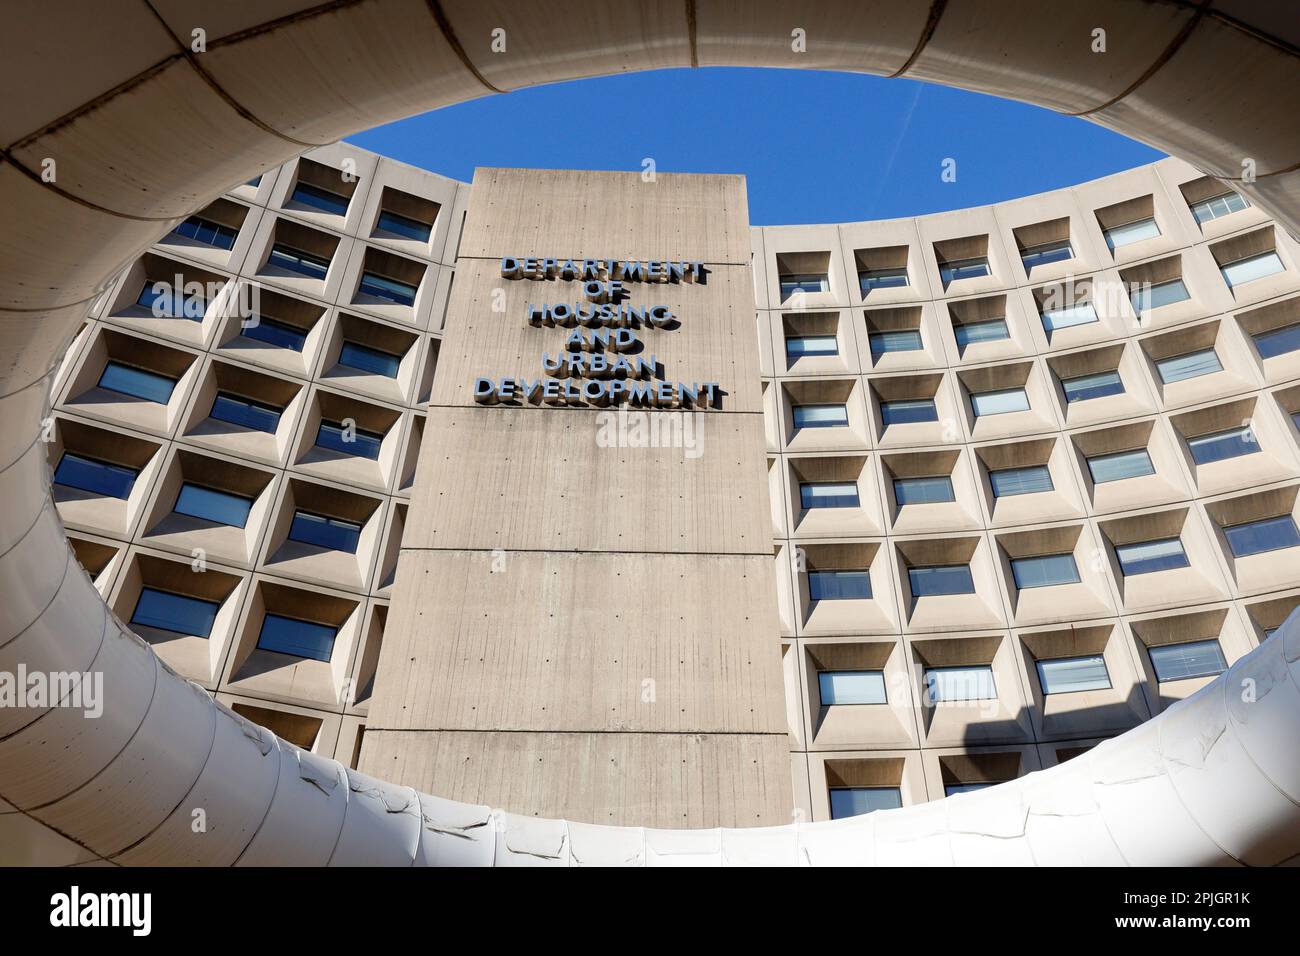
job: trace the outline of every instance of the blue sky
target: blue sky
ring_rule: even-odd
[[[645,157],[653,158],[660,172],[740,172],[747,175],[751,222],[756,225],[853,221],[917,215],[996,202],[1079,183],[1156,160],[1164,154],[1092,124],[1024,104],[908,80],[808,71],[738,68],[710,68],[643,72],[550,85],[482,98],[348,137],[355,145],[467,182],[476,166],[640,170]],[[944,182],[940,174],[945,158],[956,160],[956,182]]]

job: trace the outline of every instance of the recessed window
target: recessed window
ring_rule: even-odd
[[[1077,566],[1072,553],[1011,558],[1011,568],[1016,587],[1021,590],[1034,588],[1076,583],[1080,581]]]
[[[1139,315],[1150,310],[1188,300],[1190,295],[1182,279],[1173,279],[1159,283],[1135,285],[1130,294],[1131,307]]]
[[[996,785],[996,782],[983,782],[981,783],[949,784],[945,784],[945,797],[949,797],[965,793],[975,792]]]
[[[893,482],[895,500],[901,506],[912,504],[951,502],[955,501],[954,490],[949,476],[895,478]]]
[[[1060,380],[1068,403],[1080,402],[1125,393],[1123,382],[1117,370],[1112,370]]]
[[[874,289],[882,289],[906,287],[910,284],[906,267],[861,270],[858,274],[861,294],[865,297]]]
[[[1107,245],[1112,252],[1118,249],[1131,244],[1160,236],[1161,234],[1154,218],[1148,217],[1127,224],[1119,225],[1103,230]]]
[[[1292,516],[1285,515],[1266,519],[1242,523],[1226,527],[1223,530],[1233,555],[1237,557],[1242,557],[1260,553],[1294,547],[1300,544],[1300,533]]]
[[[346,340],[342,344],[338,361],[340,365],[396,379],[400,368],[401,356]]]
[[[992,668],[988,665],[927,668],[924,673],[927,700],[932,705],[942,702],[949,702],[996,699],[997,693]]]
[[[137,299],[136,304],[149,310],[154,317],[185,319],[195,321],[201,321],[206,312],[208,304],[206,297],[199,293],[188,295],[180,288],[170,282],[146,282]]]
[[[1247,208],[1251,205],[1244,197],[1232,190],[1219,195],[1193,203],[1190,208],[1199,225]]]
[[[260,183],[263,175],[259,174],[246,182],[245,185],[253,187],[257,187]]]
[[[385,210],[380,213],[374,235],[385,238],[409,239],[421,242],[426,242],[430,239],[432,227],[431,225],[397,213]]]
[[[1146,449],[1142,448],[1091,457],[1087,459],[1088,468],[1094,484],[1099,484],[1136,477],[1146,476],[1155,474],[1155,468]]]
[[[1284,268],[1279,256],[1274,250],[1245,257],[1221,266],[1221,272],[1229,287],[1234,288],[1242,284],[1282,272]]]
[[[823,671],[818,674],[820,701],[823,706],[846,705],[873,705],[886,703],[886,689],[883,671],[877,670],[867,671]]]
[[[881,414],[884,425],[931,422],[938,420],[937,410],[933,399],[885,401],[881,403]]]
[[[1196,464],[1205,464],[1250,454],[1259,451],[1259,443],[1250,426],[1245,426],[1191,438],[1186,441]]]
[[[976,593],[969,565],[965,564],[918,566],[908,568],[909,584],[912,595],[916,597]]]
[[[220,607],[218,602],[206,600],[145,587],[141,591],[131,618],[130,623],[189,636],[208,637]]]
[[[1108,689],[1112,686],[1104,659],[1100,654],[1079,657],[1042,660],[1036,662],[1041,688],[1045,695]]]
[[[240,332],[243,336],[275,346],[289,349],[296,352],[302,352],[306,344],[307,333],[299,328],[270,318],[259,316],[256,322],[242,327]]]
[[[955,260],[939,263],[941,279],[945,287],[955,281],[992,275],[987,258],[981,256]]]
[[[1060,239],[1024,248],[1021,253],[1022,261],[1028,274],[1033,268],[1074,258],[1071,245],[1068,239]]]
[[[792,336],[785,339],[787,357],[796,358],[806,356],[829,356],[838,355],[838,341],[835,335],[821,335],[817,336]]]
[[[1049,470],[1045,464],[1021,467],[995,470],[989,472],[990,483],[994,497],[997,498],[1051,491],[1055,490]]]
[[[1265,359],[1300,350],[1300,322],[1286,327],[1257,334],[1252,338],[1261,357]]]
[[[1054,332],[1064,329],[1099,322],[1098,317],[1091,302],[1083,302],[1055,309],[1044,309],[1041,313],[1042,324],[1047,332]]]
[[[895,809],[902,806],[901,793],[897,787],[839,787],[829,789],[831,815],[832,819],[841,819],[865,814],[880,810]]]
[[[1213,639],[1153,646],[1147,650],[1159,683],[1218,675],[1228,669],[1219,641]]]
[[[843,404],[806,404],[793,406],[792,410],[795,427],[799,429],[847,426],[848,422],[847,407]]]
[[[970,398],[972,409],[976,417],[981,417],[1030,410],[1030,401],[1023,387],[1012,388],[971,394]]]
[[[1157,370],[1162,383],[1170,384],[1221,371],[1223,367],[1214,348],[1210,348],[1180,355],[1159,359],[1156,363]]]
[[[295,187],[291,196],[292,200],[307,206],[324,212],[342,216],[346,215],[350,198],[310,183],[299,181]]]
[[[252,505],[252,499],[231,493],[187,482],[182,487],[173,509],[176,513],[204,519],[220,524],[241,528],[245,527]]]
[[[329,662],[337,632],[335,627],[301,620],[267,612],[264,618],[257,644],[259,649],[291,656]]]
[[[821,293],[830,291],[828,275],[824,273],[807,273],[803,274],[789,274],[779,276],[781,300],[785,301],[797,293]]]
[[[175,379],[153,372],[114,361],[108,361],[97,383],[99,387],[125,395],[165,405],[170,401],[176,383]]]
[[[337,423],[322,420],[315,442],[318,447],[374,460],[379,458],[383,435],[363,430],[354,426],[349,428]]]
[[[869,600],[872,596],[870,573],[866,570],[809,570],[808,575],[809,596],[811,601],[834,600]]]
[[[54,483],[65,486],[124,500],[129,498],[139,472],[128,467],[68,452],[64,452],[54,473]]]
[[[268,264],[305,277],[321,280],[325,279],[330,265],[330,260],[322,256],[296,249],[283,244],[276,244],[272,249],[268,259]]]
[[[894,331],[869,333],[869,343],[872,354],[877,355],[892,352],[917,351],[923,348],[922,337],[919,330],[898,330]]]
[[[800,482],[801,507],[807,510],[818,508],[843,508],[860,506],[858,487],[855,482]]]
[[[238,234],[238,229],[197,216],[191,216],[173,229],[173,234],[216,248],[224,250],[232,250]]]
[[[992,320],[954,325],[954,335],[958,346],[964,349],[973,344],[1010,339],[1010,334],[1005,318],[999,318]]]
[[[210,417],[225,422],[272,434],[277,431],[282,410],[260,402],[225,392],[219,392],[214,400]]]
[[[358,545],[361,526],[352,522],[299,510],[295,512],[288,535],[289,539],[327,549],[350,553],[355,553]]]
[[[1132,543],[1116,546],[1115,551],[1123,575],[1127,577],[1173,569],[1188,567],[1189,563],[1181,539],[1173,538]]]
[[[358,292],[362,295],[400,305],[409,306],[414,304],[418,286],[369,271],[364,271],[361,277]]]

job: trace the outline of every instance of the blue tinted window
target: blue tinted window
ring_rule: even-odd
[[[135,469],[71,453],[65,451],[54,473],[54,483],[124,500],[129,497],[138,473]]]
[[[793,406],[792,412],[795,428],[832,427],[848,425],[848,418],[846,406],[842,404],[810,404]]]
[[[1275,550],[1293,547],[1300,544],[1300,534],[1293,518],[1289,514],[1288,515],[1234,525],[1223,529],[1233,555],[1240,557]]]
[[[997,695],[993,672],[990,665],[971,665],[929,668],[924,671],[923,677],[926,687],[926,699],[931,706],[941,702],[994,699]]]
[[[382,276],[372,272],[363,272],[359,286],[359,294],[373,298],[407,306],[413,305],[417,290],[416,286],[408,283]]]
[[[1008,389],[971,394],[970,398],[972,409],[976,417],[981,417],[1028,410],[1030,406],[1028,396],[1023,388]]]
[[[227,393],[218,393],[213,404],[210,416],[215,419],[269,433],[274,434],[279,424],[281,410],[264,404]]]
[[[342,552],[355,553],[358,545],[361,526],[355,523],[302,511],[296,511],[292,522],[288,537],[292,540]]]
[[[1068,403],[1080,402],[1124,393],[1125,390],[1118,371],[1108,371],[1065,379],[1061,383]]]
[[[218,602],[190,597],[146,587],[141,592],[132,615],[130,623],[185,635],[208,637],[220,607]]]
[[[165,405],[169,402],[176,383],[175,379],[114,361],[108,361],[98,381],[99,387],[130,396]]]
[[[1103,230],[1108,247],[1113,251],[1124,246],[1162,235],[1153,217],[1140,220]]]
[[[822,335],[820,336],[802,336],[786,338],[786,352],[788,357],[838,355],[838,342],[835,335]]]
[[[1250,426],[1232,429],[1188,439],[1187,444],[1194,460],[1198,464],[1205,464],[1253,453],[1259,451],[1259,444]]]
[[[842,819],[885,809],[894,809],[902,806],[901,791],[895,787],[854,787],[850,788],[829,788],[830,806],[832,819]]]
[[[976,593],[969,566],[965,564],[910,567],[908,571],[910,589],[913,596],[959,594]]]
[[[259,649],[292,656],[329,662],[337,632],[335,627],[267,613],[264,618],[257,645]]]
[[[1063,239],[1024,248],[1022,252],[1022,261],[1028,274],[1035,267],[1073,258],[1072,248],[1068,239]]]
[[[307,334],[303,329],[265,317],[259,316],[257,322],[240,328],[242,335],[265,343],[299,352],[304,350]]]
[[[1128,451],[1097,456],[1087,459],[1090,474],[1095,484],[1155,474],[1155,469],[1145,448]]]
[[[994,470],[989,472],[990,483],[995,498],[1050,491],[1054,488],[1048,468],[1042,465]]]
[[[1181,278],[1153,284],[1135,284],[1130,291],[1130,302],[1135,313],[1140,315],[1147,311],[1189,299],[1190,296]]]
[[[356,428],[353,440],[348,440],[346,428],[340,424],[322,421],[319,428],[315,443],[319,447],[351,455],[377,460],[379,456],[383,436]]]
[[[894,478],[893,485],[896,502],[900,505],[927,503],[950,502],[955,500],[953,487],[949,476]]]
[[[1041,321],[1046,331],[1052,332],[1064,329],[1099,322],[1092,302],[1084,302],[1078,304],[1050,310],[1046,310],[1041,313]]]
[[[315,279],[325,279],[330,263],[329,259],[283,245],[277,244],[272,248],[267,264],[296,274]]]
[[[1261,358],[1267,359],[1283,354],[1300,350],[1300,323],[1282,328],[1257,334],[1253,338]]]
[[[918,400],[903,400],[882,402],[881,407],[882,422],[886,425],[938,421],[936,405],[932,399],[920,399]]]
[[[1158,682],[1163,682],[1218,675],[1228,668],[1218,640],[1213,639],[1155,646],[1147,648]]]
[[[383,211],[379,216],[375,235],[388,238],[410,239],[422,242],[426,242],[430,239],[432,226],[428,224],[393,212]]]
[[[892,352],[921,350],[923,346],[920,330],[898,330],[885,332],[869,333],[869,343],[871,352],[876,355]]]
[[[974,792],[994,786],[998,783],[1006,781],[991,781],[987,782],[954,784],[945,784],[945,797],[949,797],[960,794]]]
[[[1122,572],[1125,577],[1190,566],[1180,539],[1174,538],[1139,542],[1116,546],[1115,550]]]
[[[803,509],[860,507],[858,488],[856,482],[801,482],[800,487],[801,505]]]
[[[817,571],[809,570],[808,575],[809,596],[811,600],[871,599],[872,594],[869,570],[843,570]]]
[[[138,298],[136,304],[150,310],[152,316],[160,318],[177,318],[199,321],[205,316],[208,302],[205,296],[198,294],[186,296],[183,290],[176,289],[170,282],[146,282]]]
[[[823,671],[818,673],[819,695],[822,706],[847,705],[869,705],[886,703],[886,690],[883,672],[878,670],[866,671]]]
[[[298,182],[292,194],[291,199],[304,205],[329,213],[340,215],[345,215],[350,201],[348,197],[339,194],[305,182]]]
[[[1017,588],[1022,589],[1076,583],[1080,581],[1077,567],[1073,555],[1069,553],[1010,559],[1013,578]]]
[[[987,276],[991,274],[987,258],[983,257],[979,257],[939,263],[941,279],[945,287],[954,281],[978,277]]]
[[[1198,223],[1202,224],[1246,208],[1251,204],[1236,192],[1231,191],[1221,195],[1197,202],[1191,205],[1191,210]]]
[[[400,356],[345,340],[339,355],[339,364],[359,370],[369,372],[396,379],[401,360]]]
[[[1104,659],[1099,654],[1074,658],[1063,658],[1035,661],[1044,694],[1068,693],[1111,688],[1111,684]]]
[[[1284,267],[1275,250],[1262,253],[1247,257],[1221,266],[1221,273],[1229,286],[1234,288],[1239,285],[1283,271]]]
[[[783,275],[779,279],[780,292],[782,302],[798,293],[818,293],[830,291],[828,277],[824,272],[820,274]]]
[[[242,496],[186,482],[182,486],[173,510],[177,513],[207,520],[220,524],[241,528],[245,527],[252,504],[252,499]]]
[[[993,320],[955,325],[954,333],[957,344],[963,349],[972,344],[1010,339],[1008,327],[1004,318]]]
[[[860,271],[859,276],[860,291],[864,297],[873,289],[895,288],[909,286],[909,281],[906,267],[884,269]]]
[[[225,250],[232,249],[237,236],[237,230],[228,226],[195,216],[191,216],[174,229],[173,233],[203,244]]]
[[[1166,385],[1223,370],[1215,349],[1211,348],[1158,360],[1156,364],[1160,379]]]

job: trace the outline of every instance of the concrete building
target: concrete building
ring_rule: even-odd
[[[1258,74],[1294,77],[1294,49],[1225,15],[1173,5],[1110,11],[1139,36],[1170,35],[1099,74],[1070,60],[1045,65],[1036,100],[1103,120],[1188,157],[996,206],[886,222],[750,228],[741,177],[483,170],[467,185],[327,141],[342,131],[481,92],[553,79],[564,38],[531,21],[507,28],[522,54],[492,62],[457,40],[523,14],[457,4],[339,4],[259,27],[239,13],[209,24],[202,55],[173,55],[139,87],[192,108],[235,153],[151,164],[147,146],[69,123],[37,137],[38,116],[13,118],[7,188],[29,231],[5,236],[4,402],[30,429],[7,436],[0,489],[14,503],[0,545],[5,611],[0,671],[104,673],[104,718],[35,703],[0,712],[0,829],[6,862],[392,863],[397,862],[1284,862],[1299,854],[1300,763],[1286,743],[1300,718],[1300,624],[1267,642],[1300,601],[1300,252],[1290,137],[1226,94],[1184,110],[1147,54],[1184,70],[1249,44]],[[814,67],[861,65],[1026,97],[996,66],[1008,37],[979,32],[958,3],[934,24],[841,18]],[[676,5],[652,27],[670,38],[598,36],[581,72],[677,62],[784,62],[761,32],[735,41],[703,2],[682,38]],[[326,101],[319,70],[339,41],[355,52],[425,42],[411,77],[384,51],[385,86]],[[628,308],[662,307],[672,321],[631,323],[630,340],[607,349],[592,333],[624,325],[529,321],[535,304],[597,311],[607,297]],[[157,177],[136,192],[95,170],[113,148]],[[227,807],[221,831],[191,839],[185,807]],[[173,41],[198,20],[180,3],[160,15]],[[1169,123],[1142,126],[1134,90],[1167,111]],[[1237,679],[1266,684],[1271,693],[1235,706]],[[41,186],[31,179],[47,151],[65,170]],[[591,360],[624,355],[629,377],[607,377]],[[245,51],[279,75],[250,81]],[[321,62],[292,61],[285,44],[321,51]],[[159,768],[145,795],[129,767]],[[140,110],[123,99],[114,131]],[[1240,143],[1259,173],[1241,178]],[[56,745],[78,755],[42,763]]]

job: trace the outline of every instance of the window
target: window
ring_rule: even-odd
[[[1223,370],[1216,351],[1212,348],[1156,360],[1156,364],[1160,379],[1165,384],[1170,384]]]
[[[869,333],[869,343],[872,354],[876,355],[893,352],[922,350],[923,346],[920,330],[899,330],[897,331]]]
[[[1091,457],[1087,459],[1088,468],[1093,481],[1096,484],[1156,474],[1147,449],[1143,448]]]
[[[801,507],[805,509],[860,507],[860,502],[857,483],[852,482],[800,482]]]
[[[978,791],[996,785],[996,782],[982,782],[980,783],[950,784],[945,784],[945,797],[949,797],[960,794]]]
[[[902,806],[901,791],[895,787],[838,787],[829,789],[830,805],[832,819],[840,819],[869,813],[879,810],[894,809]]]
[[[190,636],[205,637],[209,636],[220,606],[219,602],[195,598],[159,590],[145,586],[141,591],[131,618],[130,623]]]
[[[969,565],[965,564],[949,565],[919,566],[908,568],[909,586],[914,597],[960,594],[974,594],[975,590]]]
[[[225,422],[272,434],[277,430],[282,410],[250,399],[223,392],[219,392],[214,400],[210,417]]]
[[[972,409],[976,417],[981,417],[1030,410],[1030,405],[1028,397],[1023,387],[1012,388],[971,394],[970,398]]]
[[[783,301],[800,292],[807,293],[820,293],[829,291],[829,284],[828,275],[824,273],[818,274],[789,274],[780,276],[780,294]]]
[[[415,285],[380,275],[374,272],[367,271],[362,273],[358,291],[363,295],[400,305],[413,306],[418,289]]]
[[[1182,279],[1174,279],[1168,281],[1151,284],[1135,284],[1130,291],[1130,301],[1134,312],[1140,315],[1149,310],[1187,300],[1191,297]]]
[[[939,263],[941,279],[945,287],[955,281],[991,275],[990,268],[986,257],[974,257],[965,259],[955,260]]]
[[[302,511],[296,511],[287,537],[292,540],[346,553],[355,553],[358,545],[361,526],[352,522]]]
[[[793,406],[792,413],[796,429],[846,426],[848,422],[848,415],[846,406],[842,404],[810,404]]]
[[[256,322],[242,327],[240,332],[243,336],[297,352],[302,352],[305,346],[307,333],[299,328],[266,317],[258,316]]]
[[[54,473],[54,483],[98,494],[125,500],[129,498],[138,473],[135,469],[65,451]]]
[[[972,323],[965,323],[954,326],[954,335],[958,346],[964,349],[973,344],[1010,339],[1009,331],[1005,318],[1000,318],[992,320]]]
[[[350,455],[354,455],[374,460],[379,458],[383,435],[356,428],[351,429],[355,433],[349,438],[349,431],[343,425],[322,420],[315,441],[316,446]]]
[[[376,235],[388,238],[410,239],[425,243],[430,239],[432,226],[423,222],[389,211],[381,211],[377,223]]]
[[[342,365],[362,371],[370,372],[394,379],[397,378],[401,360],[401,356],[345,340],[342,345],[338,362]]]
[[[241,528],[245,527],[253,501],[249,498],[191,483],[186,481],[182,486],[173,510],[177,513],[207,520],[220,524]]]
[[[1194,460],[1198,464],[1205,464],[1250,454],[1260,451],[1258,441],[1250,425],[1188,439],[1187,444]]]
[[[1108,689],[1112,686],[1104,659],[1100,654],[1080,657],[1040,660],[1036,662],[1041,688],[1046,695]]]
[[[924,673],[927,701],[932,706],[940,702],[949,702],[994,699],[998,696],[991,665],[975,665],[928,668]]]
[[[1300,533],[1291,514],[1228,526],[1223,529],[1233,555],[1239,557],[1292,547],[1300,545]]]
[[[1275,250],[1263,253],[1250,256],[1222,265],[1220,270],[1229,287],[1233,288],[1248,282],[1281,272],[1285,269]]]
[[[917,477],[894,479],[893,484],[895,499],[899,506],[911,504],[950,502],[955,501],[954,490],[949,476],[934,476],[932,477]]]
[[[325,280],[330,264],[329,259],[281,244],[275,244],[268,258],[268,264],[299,275],[314,279]]]
[[[146,282],[137,300],[136,304],[149,310],[154,317],[163,318],[177,318],[200,321],[206,313],[207,299],[199,294],[186,296],[184,292],[168,282]]]
[[[1122,573],[1126,577],[1172,569],[1188,567],[1189,562],[1180,539],[1174,538],[1139,542],[1116,546],[1115,551]]]
[[[1071,553],[1064,553],[1011,559],[1010,563],[1016,587],[1021,590],[1033,588],[1076,583],[1080,581],[1076,563]]]
[[[990,483],[994,497],[997,498],[1051,491],[1055,490],[1049,470],[1045,464],[1021,467],[995,470],[989,472]]]
[[[938,420],[936,407],[933,399],[919,399],[917,400],[902,400],[882,402],[881,407],[882,420],[885,426],[897,424],[930,422]]]
[[[224,250],[232,249],[238,233],[234,228],[196,216],[190,216],[173,230],[173,234],[187,238],[200,243]]]
[[[1266,359],[1283,354],[1300,350],[1300,322],[1286,327],[1257,334],[1253,339],[1261,358]]]
[[[329,662],[337,632],[336,627],[301,620],[267,612],[264,618],[257,644],[258,649],[287,655]]]
[[[1061,239],[1023,248],[1021,255],[1023,264],[1027,274],[1036,267],[1074,258],[1071,245],[1068,239]]]
[[[245,185],[249,186],[256,187],[260,184],[262,177],[261,173],[246,182]]]
[[[1154,219],[1149,217],[1126,224],[1120,225],[1103,230],[1107,244],[1112,252],[1122,247],[1151,238],[1158,237],[1161,233]]]
[[[298,182],[291,196],[292,200],[321,211],[341,216],[345,215],[350,201],[348,197],[306,182]]]
[[[1228,668],[1218,640],[1208,639],[1199,641],[1153,646],[1147,649],[1158,683],[1218,675]]]
[[[870,574],[868,570],[809,570],[808,575],[809,596],[811,601],[832,600],[868,600],[872,598]]]
[[[867,671],[820,671],[818,675],[820,698],[822,706],[847,705],[869,705],[886,703],[886,691],[883,671],[869,670]]]
[[[1125,388],[1117,370],[1103,372],[1079,376],[1060,380],[1068,403],[1081,402],[1124,393]]]
[[[1228,192],[1191,204],[1191,210],[1199,225],[1249,207],[1250,203],[1241,195],[1233,191]]]
[[[110,360],[106,365],[97,383],[99,387],[122,394],[165,405],[169,402],[176,383],[175,379],[149,371]]]
[[[1056,309],[1042,311],[1041,315],[1042,323],[1046,331],[1051,332],[1058,331],[1066,328],[1099,322],[1094,308],[1091,302],[1083,302],[1077,304]]]
[[[832,335],[822,336],[802,336],[786,338],[786,353],[789,357],[838,355],[838,342],[836,336]]]
[[[898,267],[872,270],[864,270],[859,272],[859,281],[861,294],[865,297],[874,289],[896,288],[909,286],[909,279],[906,267]]]

